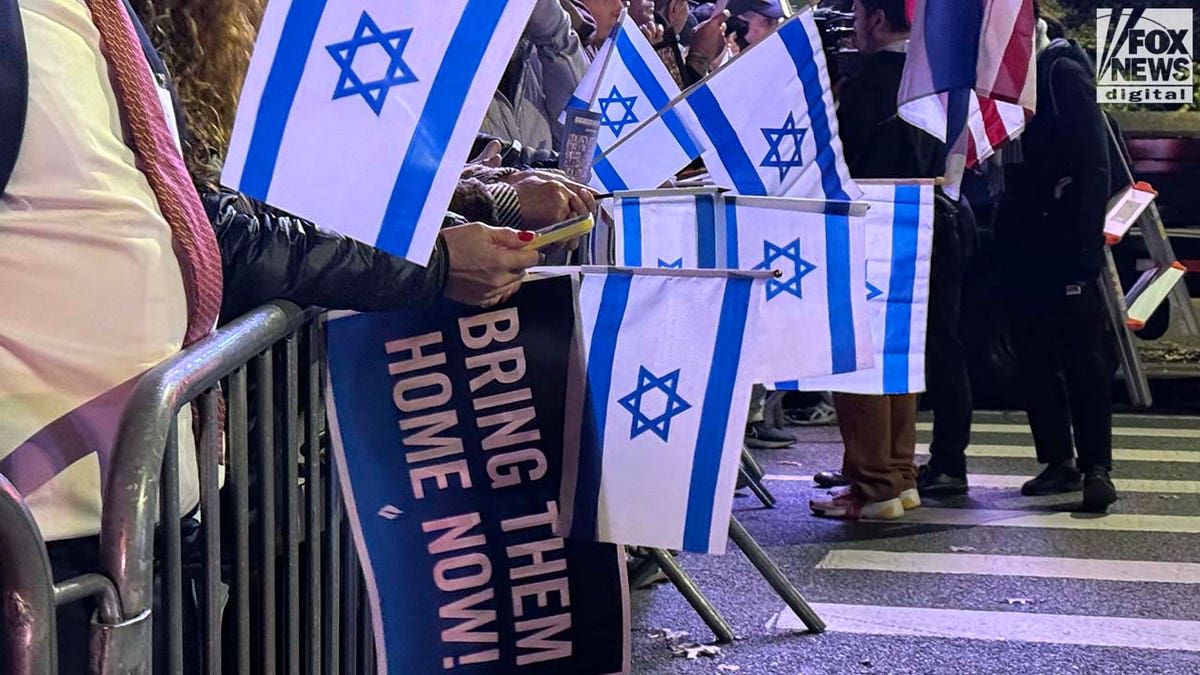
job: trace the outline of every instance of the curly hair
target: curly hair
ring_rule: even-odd
[[[265,4],[265,0],[130,0],[173,77],[185,117],[184,159],[197,183],[215,182],[228,146],[238,99]]]

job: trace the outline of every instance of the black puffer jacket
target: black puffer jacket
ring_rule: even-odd
[[[429,304],[442,294],[449,267],[448,251],[440,237],[427,267],[420,266],[343,235],[320,229],[311,223],[279,211],[231,191],[204,190],[201,197],[215,230],[221,253],[224,285],[220,324],[230,320],[269,300],[284,299],[303,306],[316,305],[331,309],[374,311]]]

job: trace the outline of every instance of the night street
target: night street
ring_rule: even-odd
[[[812,472],[840,466],[841,450],[836,427],[792,428],[801,441],[792,449],[757,452],[779,505],[767,511],[751,495],[737,498],[734,513],[771,554],[830,627],[825,635],[809,635],[735,547],[725,557],[680,555],[683,566],[733,625],[740,638],[715,658],[673,656],[671,644],[712,641],[712,634],[668,582],[633,592],[634,671],[640,673],[1067,673],[1200,673],[1200,483],[1200,418],[1119,415],[1114,419],[1115,479],[1122,498],[1104,517],[1073,513],[1079,494],[1031,498],[1018,495],[1019,484],[1038,470],[1023,414],[977,413],[970,451],[970,496],[933,502],[890,523],[850,523],[814,518],[807,508]],[[669,640],[655,630],[687,631],[688,637]],[[923,416],[917,442],[929,441],[928,418]]]

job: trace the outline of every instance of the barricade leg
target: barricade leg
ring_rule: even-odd
[[[714,634],[718,643],[730,643],[736,638],[732,627],[686,573],[675,559],[670,552],[660,549],[647,549],[654,561],[672,583],[676,587]]]
[[[747,447],[743,446],[741,458],[744,465],[747,470],[755,479],[759,481],[763,480],[765,473],[756,459]]]
[[[811,633],[822,633],[827,627],[778,566],[734,516],[730,517],[729,536],[776,592],[795,613]]]
[[[739,468],[739,474],[751,491],[766,508],[774,508],[776,504],[776,500],[773,495],[763,484],[760,480],[755,479],[753,475],[749,472],[743,463]]]

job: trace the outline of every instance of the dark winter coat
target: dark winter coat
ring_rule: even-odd
[[[1096,99],[1093,71],[1087,56],[1077,44],[1056,39],[1037,56],[1038,100],[1036,112],[1020,138],[1022,161],[1006,166],[1005,188],[996,228],[1001,254],[1012,267],[1011,290],[1020,293],[1062,295],[1064,286],[1095,281],[1103,262],[1103,228],[1110,191],[1109,138],[1105,120]]]

